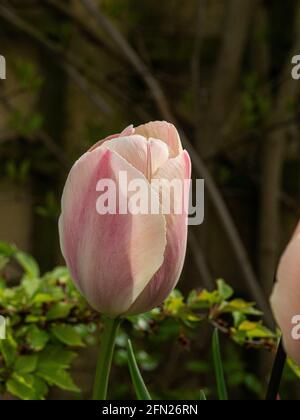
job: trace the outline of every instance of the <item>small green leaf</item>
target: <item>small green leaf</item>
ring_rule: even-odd
[[[60,319],[67,318],[71,310],[74,306],[73,304],[63,302],[59,302],[55,304],[54,304],[51,309],[47,312],[46,316],[47,320],[55,320]]]
[[[238,328],[245,320],[246,322],[246,317],[243,313],[236,311],[232,313],[235,328]]]
[[[29,355],[25,356],[22,356],[18,358],[15,365],[15,369],[18,373],[23,374],[31,373],[35,371],[37,366],[38,359],[38,355]]]
[[[33,350],[37,351],[41,351],[45,346],[47,343],[49,339],[49,337],[48,333],[42,330],[35,325],[33,325],[29,327],[26,339],[27,339],[27,342]]]
[[[174,290],[169,296],[166,300],[164,304],[164,310],[169,314],[173,316],[177,316],[180,312],[185,307],[184,298],[180,292],[176,290]]]
[[[44,381],[37,377],[28,374],[26,375],[21,375],[17,373],[13,373],[12,377],[7,381],[6,386],[8,392],[17,397],[23,400],[40,400],[44,399],[45,395],[47,394],[48,388]]]
[[[231,301],[222,305],[221,309],[223,313],[228,313],[235,312],[237,311],[242,313],[245,315],[262,316],[263,314],[262,312],[255,308],[255,303],[251,302],[247,302],[242,299],[235,299]]]
[[[6,257],[10,258],[14,256],[16,252],[16,247],[5,242],[0,241],[0,254]]]
[[[32,302],[35,304],[37,304],[50,303],[55,301],[53,294],[47,293],[39,293],[34,297]]]
[[[274,333],[265,327],[263,326],[261,322],[255,322],[245,321],[239,325],[239,331],[246,332],[247,338],[251,339],[266,338],[273,338],[275,337]]]
[[[43,379],[50,385],[55,385],[58,387],[67,391],[78,393],[80,392],[80,390],[76,385],[73,380],[71,376],[66,370],[60,369],[53,369],[53,367],[48,368],[46,367],[41,367],[36,373],[37,375]]]
[[[217,281],[218,289],[220,296],[222,299],[223,300],[227,300],[233,296],[234,292],[233,290],[224,280],[220,279],[218,280]]]
[[[67,325],[54,325],[51,330],[53,335],[61,342],[70,346],[74,346],[83,347],[84,345],[82,338],[78,332],[76,331],[75,327],[74,327]]]
[[[69,368],[71,364],[77,355],[74,351],[67,350],[60,346],[62,345],[56,346],[51,346],[46,347],[43,351],[39,353],[38,366],[39,369],[47,368],[60,369],[65,369]]]
[[[220,304],[220,295],[218,291],[216,291],[210,292],[204,289],[198,294],[197,299],[192,305],[193,307],[198,308],[196,307],[203,308],[209,308],[216,304]]]
[[[37,323],[42,320],[44,320],[44,317],[41,315],[32,315],[30,314],[26,316],[25,321],[27,323],[32,324]]]
[[[29,298],[32,298],[37,291],[38,289],[41,284],[39,279],[37,278],[25,277],[23,281],[22,280],[22,285],[26,293]]]
[[[214,365],[216,377],[218,393],[219,399],[222,401],[227,401],[228,397],[224,374],[223,366],[221,356],[219,337],[219,333],[217,329],[216,328],[213,335],[212,348]]]
[[[135,357],[131,342],[129,339],[127,343],[128,363],[132,381],[138,400],[151,400],[151,397],[147,389],[145,384],[138,367]]]
[[[0,340],[0,352],[2,355],[7,366],[9,366],[13,365],[17,355],[17,345],[16,343],[11,336],[8,336],[6,340]]]
[[[36,261],[30,256],[21,251],[17,251],[15,255],[15,257],[21,266],[24,270],[26,274],[29,278],[36,278],[40,276],[40,270],[38,265]]]

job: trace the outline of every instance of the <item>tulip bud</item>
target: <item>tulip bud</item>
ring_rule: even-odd
[[[300,334],[296,333],[300,331],[299,325],[300,319],[300,224],[299,224],[288,246],[281,259],[277,275],[277,282],[274,288],[271,299],[271,303],[276,320],[282,331],[285,350],[294,361],[300,365]]]
[[[182,212],[175,212],[173,206],[170,212],[165,212],[164,193],[166,189],[164,182],[159,188],[153,181],[191,180],[191,165],[188,153],[184,151],[176,128],[167,122],[153,122],[136,128],[130,126],[120,134],[108,137],[95,145],[76,162],[71,170],[66,183],[62,199],[62,211],[59,223],[61,249],[76,286],[93,308],[111,317],[143,313],[161,304],[176,285],[181,273],[185,257],[187,237],[187,208],[189,189],[185,188],[170,194],[177,204],[183,203]],[[131,189],[125,191],[124,179],[143,187],[142,199],[150,198],[158,204],[159,212],[140,212],[124,211],[124,203],[129,209],[134,208],[136,192]],[[115,208],[115,212],[99,211],[99,203],[103,205],[105,201],[109,210]],[[107,185],[107,190],[103,191],[102,181]],[[112,202],[116,195],[116,203]],[[99,196],[99,190],[104,194]]]

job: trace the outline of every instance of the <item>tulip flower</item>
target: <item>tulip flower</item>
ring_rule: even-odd
[[[60,219],[60,235],[62,251],[75,283],[79,290],[96,310],[112,317],[142,313],[160,305],[176,285],[182,270],[186,251],[187,231],[187,211],[180,214],[115,214],[99,215],[95,209],[98,196],[97,183],[104,178],[119,183],[118,174],[122,171],[130,179],[144,180],[150,191],[151,187],[149,182],[153,179],[190,179],[191,167],[188,153],[183,150],[177,130],[174,126],[166,122],[154,122],[136,128],[130,127],[124,130],[121,134],[108,137],[94,146],[78,160],[72,168],[66,183],[62,199],[62,213]],[[185,190],[185,196],[181,198],[186,202],[188,195]]]
[[[117,319],[123,316],[142,313],[160,305],[174,288],[178,282],[183,266],[186,250],[189,187],[172,193],[175,204],[170,212],[166,212],[165,200],[166,184],[162,183],[160,188],[152,181],[167,181],[178,180],[182,183],[191,178],[191,163],[188,153],[182,149],[180,138],[175,127],[167,122],[152,122],[135,128],[132,125],[119,134],[113,135],[97,143],[74,164],[67,179],[62,198],[62,211],[59,223],[61,249],[76,286],[93,308],[106,316],[106,322],[96,376],[94,392],[94,399],[105,399],[115,337],[118,325]],[[124,196],[130,205],[135,193],[131,190],[125,193],[122,176],[130,182],[139,181],[145,188],[143,198],[151,197],[158,206],[158,212],[143,212],[123,211]],[[106,200],[115,211],[102,211],[98,207],[102,181],[116,187],[105,192]],[[181,212],[175,211],[176,204],[183,203]],[[118,191],[116,203],[112,195]],[[103,204],[103,194],[100,198]]]
[[[274,288],[271,300],[273,311],[277,322],[281,329],[283,336],[284,347],[288,354],[294,361],[300,365],[300,337],[299,335],[300,329],[299,325],[300,321],[300,224],[299,224],[288,246],[281,259],[277,275],[277,282]]]

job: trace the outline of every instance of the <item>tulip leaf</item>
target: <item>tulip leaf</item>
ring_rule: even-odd
[[[212,345],[213,359],[216,377],[218,394],[220,400],[222,401],[226,401],[228,400],[228,396],[224,375],[223,365],[222,363],[219,338],[219,333],[217,329],[215,329],[213,336]]]
[[[133,385],[137,396],[138,400],[150,400],[152,399],[147,389],[137,364],[132,345],[130,340],[128,340],[127,345],[128,363],[131,376]]]
[[[206,401],[207,400],[205,392],[202,390],[200,392],[200,401]]]

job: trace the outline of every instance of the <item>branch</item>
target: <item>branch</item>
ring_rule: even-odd
[[[58,161],[63,166],[68,170],[71,164],[70,159],[67,158],[64,153],[62,153],[61,149],[56,143],[54,139],[47,133],[42,129],[40,129],[34,134],[33,139],[39,139],[51,153]],[[16,112],[16,107],[12,103],[13,97],[3,95],[0,99],[1,102],[5,105],[6,109],[10,112]],[[17,138],[16,133],[9,133],[10,137],[6,137],[0,141],[0,144],[10,140],[13,140]]]
[[[231,105],[230,100],[233,96],[234,90],[238,82],[243,55],[247,39],[248,31],[252,16],[252,11],[256,5],[256,0],[244,0],[242,8],[240,0],[231,0],[226,4],[225,9],[227,13],[227,19],[224,31],[223,43],[216,68],[212,87],[211,98],[205,132],[205,149],[204,151],[205,155],[213,153],[215,147],[219,146],[221,128],[229,110]]]
[[[262,275],[265,283],[265,289],[269,294],[273,286],[273,279],[277,264],[280,250],[279,246],[280,242],[281,224],[281,203],[280,199],[281,195],[282,183],[283,166],[285,158],[286,130],[282,128],[271,133],[264,141],[262,176],[263,183],[261,191],[261,215],[262,221],[260,229],[261,248],[260,251],[262,257],[261,268]],[[299,26],[300,12],[300,4],[298,4],[295,15],[294,25],[295,31],[294,44],[287,56],[287,61],[283,71],[277,96],[274,102],[269,123],[270,125],[281,119],[289,118],[291,113],[287,104],[296,101],[300,91],[300,84],[294,81],[291,76],[291,67],[290,60],[293,55],[300,51],[300,30]]]
[[[57,12],[63,17],[71,22],[75,26],[76,30],[81,32],[85,38],[89,41],[94,45],[103,50],[108,56],[121,64],[127,64],[126,60],[122,57],[110,46],[106,40],[100,39],[92,28],[84,23],[77,14],[73,12],[71,8],[67,5],[60,1],[54,0],[45,0],[45,4],[52,8],[53,10]]]
[[[98,95],[90,86],[86,80],[73,64],[66,57],[66,52],[62,49],[58,48],[56,44],[44,38],[43,35],[32,26],[24,21],[9,8],[0,5],[0,16],[6,21],[31,38],[40,45],[47,48],[55,57],[59,59],[58,64],[73,81],[77,86],[97,107],[103,113],[107,115],[113,113],[110,107],[103,98]],[[75,59],[73,56],[73,62]]]
[[[208,4],[207,0],[198,0],[198,10],[196,24],[196,33],[194,47],[194,51],[192,57],[191,63],[191,67],[192,83],[194,95],[194,109],[195,117],[194,115],[195,127],[195,137],[196,143],[200,143],[201,139],[202,126],[201,121],[201,70],[200,61],[204,32],[203,28],[205,24]]]
[[[213,179],[201,158],[187,136],[182,132],[183,143],[189,152],[191,156],[196,173],[206,181],[206,186],[209,195],[215,207],[236,257],[249,290],[261,309],[264,311],[268,324],[272,324],[273,317],[268,303],[265,297],[262,289],[258,282],[250,262],[243,243],[238,232],[234,222],[220,193]],[[159,83],[131,46],[119,31],[99,10],[93,0],[80,0],[90,14],[97,22],[98,24],[116,44],[122,53],[144,81],[150,92],[163,118],[179,126],[171,110],[165,95]]]

